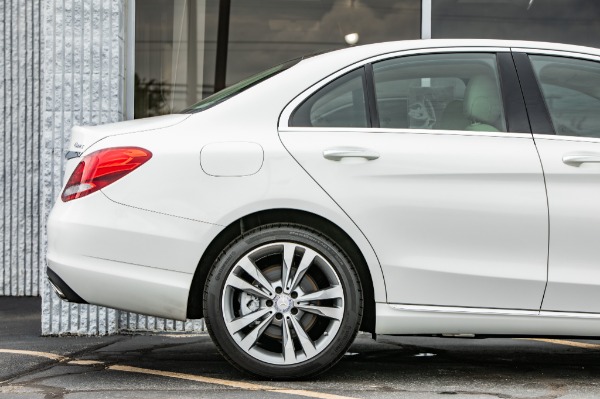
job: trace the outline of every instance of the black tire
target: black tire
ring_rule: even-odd
[[[204,315],[208,332],[222,355],[237,368],[258,377],[281,380],[301,379],[317,375],[329,369],[340,360],[355,338],[362,318],[363,304],[362,290],[357,272],[349,258],[333,240],[310,228],[292,224],[270,224],[252,230],[236,239],[223,251],[210,270],[204,289]],[[259,281],[241,271],[240,261],[251,257],[260,252],[261,258],[254,262],[263,275],[272,270],[271,275],[281,275],[281,281],[273,282],[273,293],[276,284],[285,285],[284,281],[295,280],[285,278],[286,266],[277,267],[277,255],[283,261],[285,248],[279,255],[272,253],[280,242],[282,248],[292,242],[294,258],[291,269],[296,272],[305,254],[318,254],[296,285],[298,291],[308,286],[301,294],[289,290],[276,294],[277,302],[257,296],[248,303],[255,304],[258,310],[246,310],[246,315],[252,316],[262,310],[269,312],[265,317],[233,333],[228,330],[243,315],[240,303],[246,300],[248,294],[227,282],[235,272],[258,287]],[[307,298],[315,292],[324,292],[329,284],[321,274],[327,274],[329,279],[337,278],[335,288],[339,290],[339,285],[343,290],[343,296],[308,302],[301,302],[299,298]],[[329,318],[302,307],[300,320],[297,307],[314,304],[319,305],[326,304],[336,311],[336,316],[343,314],[342,318]],[[241,341],[250,334],[242,331],[259,330],[261,320],[265,322],[264,332],[254,334],[260,336],[248,350],[243,349]],[[278,349],[281,353],[282,364],[275,364]],[[300,339],[312,334],[315,338],[313,342]],[[294,350],[287,353],[285,342]],[[281,335],[279,342],[276,336],[278,330]],[[295,315],[296,320],[290,320],[291,315]],[[295,293],[297,300],[291,299]],[[290,337],[286,342],[284,336]]]

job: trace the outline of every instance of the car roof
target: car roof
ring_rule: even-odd
[[[580,53],[600,55],[600,49],[589,47],[559,43],[531,41],[515,40],[481,39],[421,39],[417,40],[406,40],[385,42],[355,46],[337,51],[356,51],[373,52],[377,54],[407,50],[432,48],[465,47],[496,47],[509,48],[538,49]]]
[[[600,56],[600,49],[589,47],[557,43],[513,40],[481,39],[422,39],[418,40],[408,40],[385,42],[355,46],[316,55],[305,60],[319,63],[323,62],[340,65],[346,64],[347,65],[369,58],[392,53],[411,50],[445,48],[461,48],[478,47],[497,48],[530,49],[586,54]]]

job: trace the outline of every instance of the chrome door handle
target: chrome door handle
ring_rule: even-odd
[[[572,166],[579,166],[584,163],[600,163],[600,154],[568,154],[563,156],[562,161],[566,164]]]
[[[348,147],[342,147],[338,148],[333,148],[324,150],[323,153],[324,158],[335,161],[339,161],[344,158],[363,158],[367,160],[374,160],[379,158],[379,154],[374,151],[362,148]]]

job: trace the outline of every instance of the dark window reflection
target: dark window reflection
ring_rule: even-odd
[[[438,0],[432,0],[432,37],[437,38],[487,38],[533,40],[596,46],[600,46],[600,1],[593,0]]]
[[[135,118],[147,117],[171,113],[175,110],[184,108],[189,102],[195,102],[202,90],[202,74],[204,47],[204,28],[205,14],[204,7],[198,8],[198,0],[146,0],[136,2],[135,85],[134,101]]]
[[[225,44],[218,42],[220,0],[146,0],[136,2],[135,118],[176,112],[215,92],[217,48],[226,45],[226,63],[221,72],[225,72],[225,84],[228,86],[269,67],[300,56],[354,45],[393,40],[420,38],[421,0],[230,0],[228,40]]]
[[[255,72],[264,69],[271,65],[307,54],[346,47],[357,38],[357,44],[363,44],[402,39],[416,39],[420,38],[421,0],[407,0],[399,1],[377,0],[232,0],[229,49],[227,71],[227,86]]]
[[[168,5],[168,0],[149,0],[144,7],[136,6],[136,38],[135,49],[136,53],[135,64],[136,68],[135,75],[135,109],[134,113],[136,118],[150,116],[159,115],[166,112],[169,90],[167,86],[170,81],[173,37],[173,7]],[[153,12],[159,8],[162,12]]]

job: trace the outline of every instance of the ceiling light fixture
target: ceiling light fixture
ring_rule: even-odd
[[[351,46],[356,44],[359,40],[359,34],[357,33],[351,33],[346,35],[345,34],[344,38],[347,44]]]

